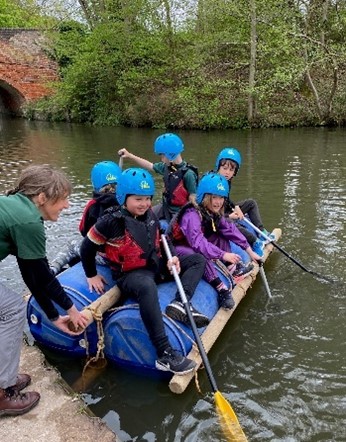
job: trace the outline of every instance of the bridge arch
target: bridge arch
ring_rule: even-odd
[[[0,113],[6,114],[17,115],[21,115],[21,107],[25,100],[24,95],[19,90],[4,79],[0,79]]]

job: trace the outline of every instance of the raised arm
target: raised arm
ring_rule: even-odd
[[[145,169],[149,171],[153,171],[153,163],[145,159],[135,155],[131,153],[124,148],[118,151],[119,156],[122,156],[123,158],[127,158],[133,161],[140,167]]]

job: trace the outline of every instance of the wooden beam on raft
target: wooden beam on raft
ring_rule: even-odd
[[[88,320],[87,326],[91,324],[99,315],[103,315],[107,310],[111,308],[119,301],[120,297],[120,289],[116,285],[112,287],[97,299],[91,303],[82,310],[83,314]]]
[[[208,353],[219,336],[230,318],[240,302],[244,298],[249,287],[251,287],[259,271],[259,267],[257,264],[252,272],[235,287],[232,292],[232,295],[235,302],[235,307],[231,310],[219,309],[206,328],[201,336],[201,340],[205,350]],[[184,392],[195,375],[195,372],[184,375],[174,375],[171,379],[169,386],[170,389],[173,393],[180,394]],[[195,344],[187,356],[198,364],[196,369],[200,368],[202,361],[197,346]],[[271,244],[267,244],[264,251],[264,262],[275,247]],[[274,229],[273,234],[274,232],[277,241],[280,238],[282,233],[281,229]]]

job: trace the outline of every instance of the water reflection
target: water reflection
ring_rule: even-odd
[[[344,325],[345,319],[345,287],[323,283],[300,269],[276,250],[266,264],[266,274],[274,298],[269,303],[262,282],[258,279],[209,354],[210,361],[221,392],[233,407],[250,441],[346,441],[346,391]],[[284,129],[280,130],[252,131],[179,132],[185,142],[184,158],[198,166],[201,172],[213,168],[217,152],[226,145],[238,146],[243,155],[243,163],[232,189],[234,200],[252,197],[258,201],[266,228],[282,227],[284,233],[280,244],[309,268],[345,281],[343,258],[346,251],[345,133],[344,129]],[[12,186],[21,169],[32,162],[48,162],[65,170],[73,182],[74,189],[69,210],[63,213],[59,222],[47,224],[49,258],[53,258],[71,237],[79,237],[77,229],[82,209],[92,192],[89,177],[92,164],[102,160],[117,160],[116,151],[123,146],[139,155],[153,160],[152,147],[154,139],[162,132],[148,129],[106,128],[0,119],[0,192]],[[199,375],[202,394],[198,393],[192,382],[186,393],[178,396],[169,392],[166,381],[141,377],[113,367],[108,367],[84,393],[85,400],[96,414],[102,417],[123,440],[148,441],[222,441],[209,383],[204,372]],[[82,363],[47,354],[47,357],[57,366],[72,386],[81,377]],[[1,274],[6,283],[20,291],[25,290],[12,257],[1,263]],[[162,189],[162,181],[155,177],[158,189]]]

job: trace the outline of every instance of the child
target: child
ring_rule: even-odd
[[[273,240],[275,240],[275,236],[271,234],[264,228],[257,203],[254,199],[247,199],[237,203],[233,203],[227,194],[227,198],[225,204],[225,216],[234,222],[235,222],[244,218],[244,214],[247,214],[251,222]],[[231,181],[237,174],[240,168],[241,162],[241,156],[238,150],[232,147],[225,147],[219,154],[216,161],[215,170],[221,175],[225,177],[228,182],[229,194],[231,190]],[[259,238],[237,222],[237,226],[250,244],[255,252],[260,256],[263,256],[264,237]]]
[[[169,227],[169,233],[173,240],[178,256],[183,256],[197,252],[202,254],[207,260],[204,277],[217,291],[219,295],[219,306],[231,310],[234,306],[234,301],[231,295],[231,291],[221,281],[213,264],[213,260],[221,260],[226,263],[237,264],[241,261],[239,255],[232,253],[229,241],[232,241],[246,251],[252,260],[260,260],[259,256],[252,250],[245,238],[233,223],[229,223],[223,216],[223,208],[225,199],[228,195],[228,187],[227,180],[222,176],[213,172],[205,175],[201,180],[197,189],[197,206],[188,204],[174,217]],[[236,276],[244,275],[254,269],[251,263],[247,268],[237,269]]]
[[[87,204],[83,212],[82,218],[79,225],[79,230],[84,238],[89,230],[104,213],[106,209],[118,205],[115,194],[116,183],[121,173],[120,167],[115,163],[111,161],[103,161],[94,165],[91,171],[91,180],[93,187],[93,197]]]
[[[84,238],[88,231],[105,212],[106,210],[119,205],[116,199],[115,193],[116,183],[121,173],[121,169],[116,163],[109,161],[104,161],[94,165],[91,171],[91,182],[93,186],[93,197],[85,206],[79,226],[79,231]],[[80,240],[73,240],[68,245],[67,250],[62,250],[50,264],[51,272],[55,275],[59,273],[66,265],[71,266],[80,261]],[[96,257],[99,265],[108,265],[101,247]]]
[[[176,212],[188,202],[194,202],[198,178],[198,171],[196,167],[183,160],[181,154],[184,150],[184,144],[180,137],[172,133],[167,133],[160,136],[155,140],[154,147],[154,153],[160,156],[160,162],[154,163],[134,155],[125,149],[121,149],[118,153],[124,157],[135,161],[139,166],[162,175],[165,189],[163,195],[162,204],[154,207],[154,211],[160,219],[166,219],[168,222]]]
[[[95,258],[97,249],[101,245],[105,246],[105,251],[118,286],[124,295],[135,297],[138,301],[142,319],[157,353],[156,368],[160,370],[170,371],[181,376],[195,369],[194,362],[182,356],[171,347],[166,334],[158,299],[157,282],[162,281],[162,277],[167,275],[166,265],[161,254],[160,241],[159,222],[151,209],[151,201],[154,194],[154,181],[152,177],[147,171],[137,168],[131,168],[124,171],[120,177],[117,185],[116,194],[121,207],[99,219],[84,238],[81,249],[81,258],[90,290],[94,290],[101,295],[104,289],[104,278],[96,273]],[[181,268],[181,281],[188,298],[191,298],[204,272],[205,260],[201,255],[195,254],[180,260],[176,257],[169,263],[170,267],[174,264]],[[197,311],[191,306],[191,310],[196,322],[202,321],[204,326],[208,318]]]

